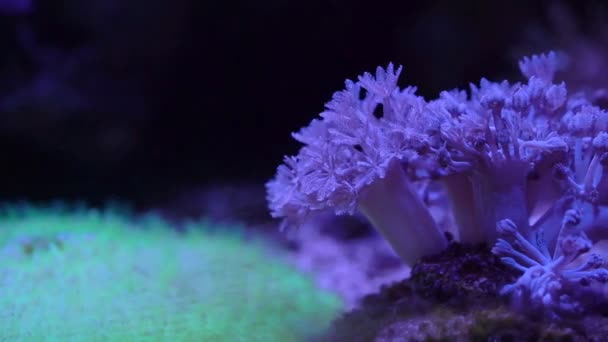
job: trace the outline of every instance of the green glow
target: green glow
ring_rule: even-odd
[[[341,309],[341,304],[336,297],[318,290],[311,281],[285,265],[258,242],[248,240],[239,234],[210,228],[203,223],[192,224],[187,234],[174,232],[162,220],[150,218],[133,222],[116,213],[85,210],[71,211],[52,209],[13,208],[0,213],[0,340],[25,341],[299,341],[323,331]]]

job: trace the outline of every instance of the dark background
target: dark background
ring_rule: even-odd
[[[518,76],[516,61],[525,54],[542,52],[552,48],[576,50],[582,36],[592,41],[603,34],[604,6],[597,2],[473,1],[434,1],[278,0],[256,1],[145,0],[35,1],[15,10],[18,1],[0,0],[0,194],[2,200],[84,199],[94,203],[112,198],[124,200],[140,206],[153,206],[191,188],[222,184],[262,184],[272,176],[283,155],[296,153],[298,147],[289,134],[305,125],[320,111],[333,92],[342,88],[343,81],[391,62],[404,65],[401,83],[419,85],[419,92],[428,98],[447,88],[465,87],[483,76],[493,79]]]

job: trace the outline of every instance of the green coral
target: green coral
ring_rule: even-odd
[[[248,239],[241,234],[211,229],[205,223],[192,223],[184,233],[173,230],[161,219],[150,218],[131,221],[123,215],[108,211],[17,208],[13,207],[0,212],[0,340],[23,341],[294,341],[306,339],[324,330],[342,307],[336,296],[318,290],[310,280],[284,264],[259,241]]]

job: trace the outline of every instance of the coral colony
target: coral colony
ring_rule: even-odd
[[[245,237],[241,228],[230,226],[215,226],[203,221],[190,221],[182,232],[177,232],[158,216],[148,215],[134,219],[119,210],[98,210],[54,205],[49,207],[0,206],[0,341],[291,341],[302,341],[321,333],[341,308],[341,303],[335,296],[317,289],[307,277],[293,270],[275,253],[268,253],[268,246],[265,241]]]
[[[608,160],[608,113],[595,105],[585,92],[569,92],[565,83],[555,83],[554,77],[561,64],[560,56],[552,52],[521,60],[519,65],[526,82],[492,82],[482,78],[480,85],[471,85],[469,92],[462,90],[442,91],[437,99],[429,101],[417,95],[415,87],[398,88],[397,82],[403,68],[389,64],[386,69],[379,67],[374,76],[366,72],[355,81],[347,80],[345,90],[336,92],[320,117],[292,136],[304,145],[296,156],[286,157],[273,180],[267,184],[269,205],[273,216],[285,218],[284,224],[296,224],[310,212],[331,209],[337,214],[351,214],[357,211],[364,214],[404,261],[410,265],[420,258],[441,252],[448,245],[445,230],[434,221],[424,200],[424,184],[434,180],[442,183],[456,226],[451,228],[455,240],[464,244],[489,244],[504,263],[520,271],[521,275],[515,283],[505,286],[500,293],[510,296],[516,306],[541,310],[552,317],[569,317],[590,310],[606,299],[608,275],[604,239],[608,238],[608,177],[603,177]]]

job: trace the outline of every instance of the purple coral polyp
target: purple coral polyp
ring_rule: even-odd
[[[495,244],[494,253],[502,257],[504,262],[522,272],[522,278],[502,291],[513,296],[520,302],[529,302],[555,314],[585,310],[587,306],[583,298],[590,293],[603,300],[607,273],[599,240],[608,239],[607,178],[603,177],[608,157],[608,113],[595,105],[583,92],[569,92],[565,83],[555,83],[554,78],[561,65],[559,56],[552,52],[522,59],[519,64],[526,82],[493,82],[483,79],[468,92],[461,90],[443,91],[437,99],[429,101],[417,95],[415,87],[399,88],[397,82],[402,70],[390,64],[384,69],[379,67],[374,75],[366,73],[354,81],[346,80],[346,90],[336,92],[321,116],[293,136],[304,145],[296,156],[286,158],[275,178],[266,185],[272,216],[285,218],[287,223],[296,223],[312,212],[330,209],[337,214],[351,214],[358,211],[365,215],[406,263],[412,264],[422,257],[440,252],[448,246],[444,232],[450,229],[458,242]],[[443,184],[443,191],[448,199],[456,227],[444,227],[435,222],[421,195],[421,185],[432,180]]]

